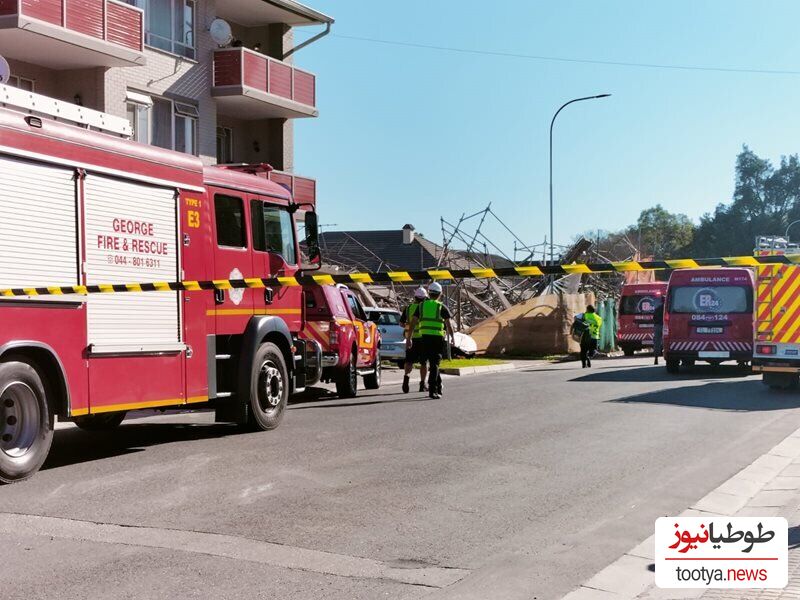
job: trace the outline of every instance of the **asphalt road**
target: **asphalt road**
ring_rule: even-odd
[[[444,399],[433,401],[418,393],[402,394],[397,381],[347,402],[328,395],[291,405],[280,429],[269,433],[240,434],[234,427],[211,424],[207,413],[128,421],[115,433],[98,435],[71,429],[58,430],[49,462],[30,482],[0,488],[0,594],[4,598],[367,598],[556,598],[580,584],[651,533],[655,517],[679,513],[800,427],[800,393],[771,393],[754,377],[742,377],[732,368],[697,367],[691,374],[671,376],[645,358],[598,360],[591,371],[573,363],[527,365],[511,373],[447,380]]]

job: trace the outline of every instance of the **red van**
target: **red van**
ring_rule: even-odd
[[[305,321],[301,337],[321,347],[321,382],[335,382],[338,396],[342,398],[356,397],[358,388],[358,376],[362,376],[365,389],[379,389],[381,381],[380,347],[381,339],[376,324],[369,320],[359,299],[346,285],[315,285],[305,286]]]
[[[621,348],[626,356],[632,356],[636,350],[653,346],[654,338],[654,332],[653,315],[656,310],[662,310],[667,288],[667,282],[650,282],[623,285],[619,304],[618,321],[617,345]]]
[[[677,373],[680,364],[691,367],[698,359],[714,365],[727,361],[737,361],[742,367],[752,360],[754,323],[754,273],[748,268],[702,268],[677,270],[672,273],[669,281],[664,318],[664,355],[668,373]]]

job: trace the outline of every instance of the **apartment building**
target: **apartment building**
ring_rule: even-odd
[[[314,179],[293,176],[293,119],[317,117],[315,75],[295,65],[294,27],[318,26],[322,38],[334,19],[293,0],[49,0],[0,0],[0,54],[8,60],[12,73],[10,85],[129,119],[138,141],[197,155],[206,163],[270,163],[277,171],[272,178],[292,188],[302,188],[302,196],[316,195]],[[221,47],[212,37],[211,24],[221,18],[231,27],[232,39]]]

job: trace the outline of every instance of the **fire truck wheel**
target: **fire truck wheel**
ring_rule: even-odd
[[[623,346],[622,348],[624,355],[624,356],[629,357],[634,355],[634,349],[631,347],[627,346]]]
[[[251,379],[249,422],[250,427],[264,431],[275,429],[281,421],[287,403],[289,392],[289,380],[285,360],[279,348],[271,342],[266,342],[259,347],[255,355]]]
[[[666,369],[668,373],[673,374],[677,374],[679,371],[679,360],[675,359],[666,359]]]
[[[341,398],[351,398],[356,397],[357,393],[358,374],[357,371],[357,356],[354,349],[351,355],[346,369],[339,369],[336,379],[336,385],[337,395]]]
[[[74,422],[77,427],[86,431],[104,431],[114,429],[120,425],[126,416],[126,411],[112,412],[74,418]]]
[[[372,390],[379,389],[381,384],[381,363],[380,354],[376,352],[376,357],[374,365],[374,372],[364,376],[364,385],[366,389]]]
[[[11,361],[0,364],[0,482],[9,483],[23,480],[31,476],[41,467],[49,452],[52,442],[54,427],[54,418],[47,401],[44,384],[39,374],[34,367],[26,362],[18,361]]]
[[[763,375],[763,383],[773,390],[787,390],[795,388],[798,386],[798,376],[791,373],[769,372],[765,372]]]

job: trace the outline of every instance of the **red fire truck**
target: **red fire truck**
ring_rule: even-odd
[[[279,425],[289,396],[320,378],[321,350],[317,343],[300,339],[304,316],[303,288],[292,278],[301,268],[296,222],[304,210],[309,261],[319,263],[314,206],[297,204],[286,188],[267,179],[267,169],[204,167],[198,158],[125,140],[126,121],[84,109],[72,117],[84,127],[61,122],[75,107],[57,111],[60,121],[45,117],[42,103],[35,110],[0,109],[0,288],[287,277],[274,287],[92,294],[31,294],[21,297],[0,297],[0,482],[14,482],[31,476],[48,457],[55,419],[72,421],[86,430],[117,427],[129,410],[159,408],[214,408],[218,419],[267,431]],[[13,97],[14,89],[1,87],[5,98]],[[87,129],[106,129],[123,135],[116,136]]]

